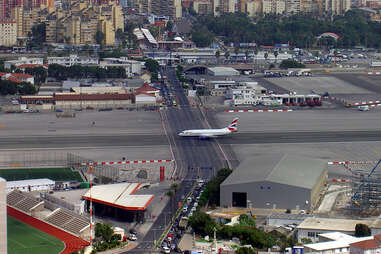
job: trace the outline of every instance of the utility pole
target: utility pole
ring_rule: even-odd
[[[90,177],[89,175],[90,180],[89,182],[90,188],[90,245],[92,245],[93,237],[93,218],[92,201],[92,178],[93,166],[91,166],[89,167],[89,171]]]

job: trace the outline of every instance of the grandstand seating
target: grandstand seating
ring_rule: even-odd
[[[60,208],[47,217],[45,220],[46,221],[50,223],[66,230],[76,235],[79,235],[80,231],[85,228],[89,225],[89,222],[76,216],[61,208]]]
[[[10,192],[7,196],[7,204],[25,212],[30,212],[30,209],[42,202],[35,199],[36,198],[31,197],[25,193],[15,190],[15,191]]]

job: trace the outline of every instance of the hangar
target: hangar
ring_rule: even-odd
[[[118,220],[131,222],[136,221],[140,222],[144,220],[144,213],[147,207],[153,199],[154,195],[138,195],[134,193],[140,188],[141,184],[139,183],[117,183],[119,184],[101,185],[94,186],[82,196],[87,202],[87,210],[90,206],[88,201],[92,200],[94,214],[100,216],[113,218]]]
[[[323,160],[299,156],[280,153],[274,153],[270,154],[256,155],[243,161],[220,186],[220,205],[224,207],[247,207],[264,208],[295,209],[309,209],[314,207],[319,198],[320,191],[327,178],[327,162]]]

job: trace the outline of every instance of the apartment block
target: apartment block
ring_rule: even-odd
[[[207,15],[211,13],[212,13],[212,6],[213,8],[211,1],[207,0],[197,0],[193,2],[193,9],[200,15]]]
[[[247,2],[247,15],[250,17],[255,17],[261,14],[262,12],[262,1],[260,0],[255,0]]]
[[[264,0],[263,3],[263,14],[281,14],[285,13],[286,9],[286,5],[284,0]]]
[[[2,19],[4,20],[0,20],[0,46],[12,46],[17,44],[17,24],[15,20],[10,20]]]
[[[301,11],[301,0],[286,0],[285,3],[286,7],[285,5],[286,14],[288,15],[292,15],[297,14]]]
[[[235,11],[235,4],[234,0],[213,0],[213,8],[214,16],[218,16],[224,13],[234,13]]]
[[[350,10],[351,6],[351,1],[349,0],[325,0],[325,11],[329,13],[331,13],[331,15],[341,15],[345,13],[346,11]]]

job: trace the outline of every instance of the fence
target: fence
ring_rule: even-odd
[[[117,167],[112,166],[108,165],[99,165],[95,166],[91,166],[93,167],[93,175],[97,177],[100,182],[98,183],[103,183],[106,181],[118,181],[119,179],[120,173],[120,169]],[[81,166],[81,163],[85,163],[94,162],[93,160],[79,156],[74,154],[68,153],[67,156],[67,160],[68,166],[74,170],[81,172],[85,176],[89,174],[89,166]]]
[[[38,168],[61,167],[67,167],[67,153],[59,151],[10,151],[6,152],[0,152],[0,168],[4,169],[9,168]]]

